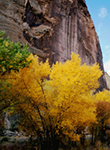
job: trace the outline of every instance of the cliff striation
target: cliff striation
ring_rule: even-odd
[[[38,55],[40,60],[46,61],[44,60],[48,57],[51,64],[57,61],[65,62],[65,61],[70,58],[71,51],[79,54],[81,58],[83,63],[90,65],[95,64],[93,63],[98,62],[102,71],[104,72],[103,68],[102,55],[99,41],[93,22],[89,13],[86,5],[85,0],[18,0],[0,0],[0,30],[6,30],[6,36],[9,36],[11,40],[15,42],[19,41],[23,44],[28,43],[31,52]],[[100,79],[100,91],[107,86],[102,76]]]

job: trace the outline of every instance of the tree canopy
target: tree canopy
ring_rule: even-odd
[[[96,122],[96,116],[95,112],[96,108],[96,103],[95,98],[93,94],[93,90],[98,89],[99,85],[98,79],[102,74],[97,63],[92,66],[88,66],[85,64],[81,65],[81,60],[77,54],[72,53],[71,60],[67,60],[64,64],[56,62],[51,68],[47,59],[46,63],[39,62],[38,57],[31,54],[28,59],[28,61],[32,60],[28,68],[26,67],[22,69],[17,73],[12,73],[8,82],[12,85],[11,92],[12,96],[16,98],[15,99],[13,104],[16,108],[15,111],[20,113],[22,117],[21,118],[21,126],[29,133],[31,133],[36,136],[40,137],[40,141],[45,140],[51,141],[52,146],[53,144],[53,140],[58,142],[63,137],[71,138],[71,140],[77,140],[80,138],[80,134],[78,134],[77,129],[79,125],[84,127],[89,126],[91,123]]]

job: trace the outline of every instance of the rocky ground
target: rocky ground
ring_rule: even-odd
[[[26,150],[31,149],[32,144],[29,137],[24,136],[18,137],[19,136],[14,136],[10,137],[9,136],[5,137],[0,137],[0,150]],[[33,150],[35,149],[36,150],[34,147]]]

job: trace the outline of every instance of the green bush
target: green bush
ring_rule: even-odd
[[[10,72],[11,70],[18,71],[19,71],[19,69],[23,68],[29,65],[30,62],[27,61],[27,59],[30,54],[29,50],[28,52],[28,48],[27,44],[26,44],[22,46],[19,42],[15,43],[11,42],[8,37],[4,39],[5,32],[4,31],[0,31],[0,75],[4,75],[6,72]]]

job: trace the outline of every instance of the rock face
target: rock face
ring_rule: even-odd
[[[57,61],[65,62],[68,59],[70,59],[71,51],[79,54],[83,63],[90,65],[95,64],[93,63],[98,62],[102,71],[104,72],[103,67],[102,59],[102,55],[99,40],[97,34],[96,34],[94,25],[86,5],[85,0],[18,0],[0,0],[0,30],[5,30],[7,35],[9,36],[11,40],[15,42],[19,41],[23,44],[28,43],[30,50],[33,54],[37,54],[41,60],[45,61],[46,58],[49,58],[50,64],[51,64]],[[102,76],[100,79],[100,91],[107,86]]]
[[[9,130],[11,125],[9,120],[8,117],[7,112],[5,113],[4,122],[4,126],[6,130]]]
[[[107,86],[107,90],[109,90],[110,92],[110,77],[107,72],[104,72],[104,76],[106,81]]]

